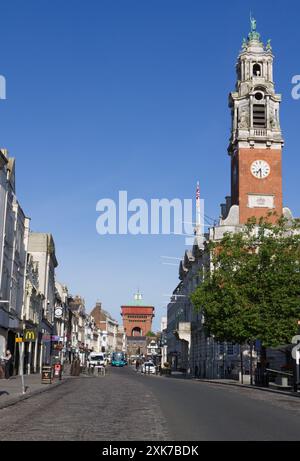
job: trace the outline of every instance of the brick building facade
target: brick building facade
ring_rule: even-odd
[[[151,331],[155,307],[147,305],[142,305],[142,295],[138,292],[133,299],[135,299],[134,303],[127,305],[121,305],[121,314],[123,321],[123,325],[127,340],[127,345],[128,355],[147,355],[147,334]]]
[[[146,336],[149,331],[150,333],[152,326],[152,320],[154,316],[154,306],[141,305],[142,297],[138,292],[135,296],[135,302],[131,305],[125,305],[121,306],[121,314],[123,321],[123,325],[127,336]]]

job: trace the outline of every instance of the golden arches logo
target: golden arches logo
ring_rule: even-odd
[[[33,341],[37,338],[36,337],[35,331],[31,330],[25,330],[24,335],[24,341]]]

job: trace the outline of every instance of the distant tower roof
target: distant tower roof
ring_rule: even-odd
[[[133,303],[136,305],[141,305],[143,300],[143,297],[139,290],[138,290],[136,294],[135,292],[134,299],[135,302]]]

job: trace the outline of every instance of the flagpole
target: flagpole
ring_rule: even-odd
[[[197,181],[196,196],[196,225],[195,232],[196,230],[196,235],[199,235],[201,232],[201,215],[200,196],[200,188],[199,181]]]

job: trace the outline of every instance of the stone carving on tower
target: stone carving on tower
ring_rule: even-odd
[[[281,95],[276,93],[273,77],[273,62],[274,58],[270,39],[264,44],[256,27],[256,20],[251,16],[250,21],[251,28],[247,38],[243,40],[236,66],[236,81],[235,90],[229,94],[229,106],[231,110],[231,131],[228,152],[231,157],[231,194],[221,206],[221,225],[242,225],[252,218],[258,219],[273,214],[271,219],[274,223],[283,212],[282,197],[282,156],[283,140],[280,123],[280,111]]]
[[[236,147],[249,147],[263,144],[267,147],[282,148],[283,142],[279,119],[279,107],[281,100],[281,94],[275,94],[273,76],[273,59],[272,48],[269,39],[265,47],[261,40],[260,35],[256,29],[256,20],[251,17],[251,29],[247,39],[243,38],[242,49],[238,57],[236,68],[237,75],[236,90],[229,95],[229,103],[232,113],[232,126],[230,142],[228,150],[230,155],[233,153]]]

